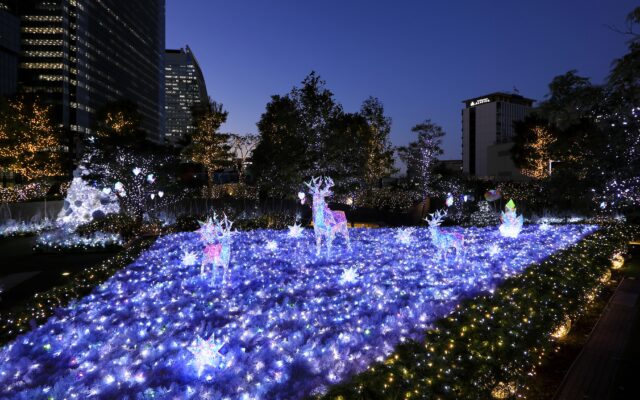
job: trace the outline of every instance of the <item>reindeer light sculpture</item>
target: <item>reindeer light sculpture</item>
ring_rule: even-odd
[[[214,214],[214,219],[209,218],[206,222],[200,222],[201,227],[199,231],[201,238],[205,243],[204,254],[201,266],[201,274],[205,274],[207,265],[211,265],[215,278],[215,273],[218,267],[223,270],[223,283],[227,278],[228,267],[230,261],[231,239],[232,232],[231,229],[233,223],[225,216],[220,222]]]
[[[457,233],[443,233],[439,227],[443,220],[447,215],[447,211],[437,211],[431,214],[432,219],[426,218],[425,219],[428,223],[432,242],[438,250],[441,258],[443,256],[446,262],[448,253],[451,248],[455,249],[455,259],[457,259],[463,250],[464,244],[464,235]]]
[[[334,211],[330,210],[324,199],[332,194],[331,189],[334,185],[333,179],[326,177],[313,177],[309,182],[305,182],[313,198],[312,209],[314,229],[314,233],[316,238],[316,254],[319,255],[321,251],[322,241],[324,239],[327,249],[328,254],[330,254],[333,240],[337,234],[342,235],[346,241],[349,249],[351,248],[346,217],[344,211]],[[300,203],[304,203],[305,198],[303,195]]]

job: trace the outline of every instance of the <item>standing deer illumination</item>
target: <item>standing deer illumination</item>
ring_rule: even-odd
[[[218,268],[222,269],[223,274],[222,279],[224,283],[227,278],[228,267],[230,261],[231,239],[232,232],[231,229],[233,223],[225,216],[220,222],[214,214],[214,219],[209,218],[208,222],[200,222],[201,228],[199,232],[203,241],[205,242],[204,254],[201,266],[201,274],[205,274],[207,265],[211,265],[214,278],[217,274],[216,272]]]
[[[346,216],[343,211],[331,211],[325,202],[325,198],[333,194],[330,189],[334,186],[333,180],[328,177],[323,178],[321,177],[317,178],[313,177],[310,181],[305,183],[313,197],[312,210],[313,216],[314,232],[316,239],[316,254],[320,255],[323,237],[327,247],[328,254],[330,254],[334,237],[338,234],[342,235],[346,241],[349,249],[351,249]],[[303,195],[300,203],[304,203],[305,199]]]
[[[449,249],[454,248],[456,252],[455,259],[457,259],[463,250],[464,242],[464,235],[457,233],[443,233],[439,227],[443,220],[447,216],[447,212],[438,210],[434,213],[430,214],[432,218],[424,218],[428,223],[432,242],[439,251],[440,257],[444,256],[445,261],[447,260],[447,256]]]

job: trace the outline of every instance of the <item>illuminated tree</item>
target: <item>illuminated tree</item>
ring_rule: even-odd
[[[84,152],[80,165],[83,178],[99,189],[104,190],[117,196],[121,212],[133,218],[136,222],[141,223],[145,213],[150,215],[156,210],[175,199],[176,191],[171,185],[169,168],[178,162],[177,156],[173,154],[172,149],[146,141],[145,132],[139,128],[141,119],[135,104],[125,101],[121,101],[105,105],[98,113],[96,125],[96,135],[85,136]]]
[[[370,185],[374,184],[382,178],[389,175],[393,170],[393,150],[390,144],[389,139],[391,128],[391,118],[384,115],[384,107],[380,100],[373,97],[371,97],[364,101],[361,107],[360,113],[366,120],[370,131],[365,150],[367,157],[365,171],[365,181]]]
[[[223,105],[215,102],[210,99],[209,103],[200,108],[194,109],[194,118],[196,122],[196,128],[190,140],[190,144],[183,150],[183,155],[193,162],[203,165],[207,172],[209,194],[212,195],[213,179],[214,173],[225,166],[229,165],[231,157],[229,151],[228,136],[219,132],[221,125],[226,122],[228,112],[223,109]]]
[[[552,161],[559,161],[552,159],[552,151],[551,146],[558,140],[552,133],[547,121],[533,114],[522,121],[518,121],[513,125],[516,132],[512,154],[515,163],[523,175],[536,179],[542,179],[549,176],[549,166]]]
[[[60,135],[54,128],[51,121],[49,107],[41,105],[37,99],[30,104],[22,98],[2,103],[0,107],[0,165],[6,169],[29,180],[60,175],[63,173],[61,158],[62,145]]]
[[[417,133],[417,140],[410,142],[408,146],[398,148],[399,155],[406,164],[407,168],[407,173],[413,183],[417,188],[422,196],[428,196],[430,186],[432,182],[432,171],[437,162],[437,157],[443,153],[441,146],[442,138],[445,134],[441,127],[433,123],[428,119],[422,123],[417,125],[412,128],[412,132]]]
[[[96,118],[96,131],[99,138],[110,138],[113,140],[118,140],[124,138],[129,141],[131,138],[144,139],[144,133],[140,129],[141,117],[135,104],[127,100],[123,100],[115,102],[109,103],[98,111]]]

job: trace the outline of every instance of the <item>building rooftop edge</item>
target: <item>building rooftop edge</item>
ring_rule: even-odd
[[[534,99],[528,98],[518,94],[503,92],[493,92],[485,95],[477,96],[467,99],[461,101],[462,103],[466,103],[477,99],[490,97],[495,96],[502,96],[516,98],[519,100],[524,100],[533,102],[537,101]]]

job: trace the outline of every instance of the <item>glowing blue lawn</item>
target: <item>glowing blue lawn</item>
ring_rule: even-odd
[[[62,398],[89,399],[93,398],[296,399],[320,392],[390,354],[395,345],[404,340],[421,339],[424,331],[438,318],[448,313],[461,298],[492,289],[508,276],[521,272],[526,266],[572,244],[595,229],[594,226],[553,226],[545,230],[535,226],[525,227],[518,239],[501,238],[495,229],[443,229],[465,233],[467,254],[460,262],[436,260],[427,229],[416,230],[412,244],[404,245],[397,242],[395,229],[350,230],[353,251],[347,252],[341,239],[336,241],[332,258],[316,257],[312,231],[306,230],[301,239],[288,238],[285,231],[254,231],[234,235],[230,282],[225,286],[200,277],[198,265],[184,266],[181,262],[184,251],[202,251],[197,233],[184,233],[162,238],[136,261],[76,304],[62,310],[46,324],[0,349],[0,397],[21,399]],[[199,335],[206,339],[213,335],[224,343],[219,365],[202,369],[200,377],[189,348]],[[340,281],[344,269],[356,267],[358,276],[353,283]],[[267,241],[277,241],[277,250],[267,250]]]

